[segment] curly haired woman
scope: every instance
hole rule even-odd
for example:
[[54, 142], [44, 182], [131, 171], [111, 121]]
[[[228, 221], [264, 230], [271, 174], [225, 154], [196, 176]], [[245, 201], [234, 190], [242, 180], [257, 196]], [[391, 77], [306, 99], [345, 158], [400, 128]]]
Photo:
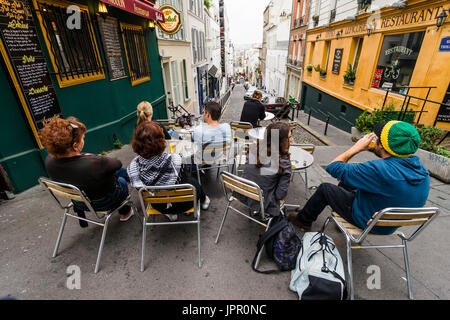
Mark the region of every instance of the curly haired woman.
[[[53, 119], [39, 132], [41, 140], [49, 154], [46, 159], [45, 166], [48, 174], [51, 179], [60, 182], [74, 185], [85, 192], [88, 198], [92, 201], [94, 209], [101, 211], [115, 209], [125, 200], [128, 195], [127, 175], [120, 160], [104, 156], [82, 153], [86, 129], [85, 125], [72, 116], [67, 119], [57, 118]], [[118, 211], [121, 216], [120, 221], [127, 221], [134, 213], [133, 209], [129, 206], [124, 206]], [[85, 217], [84, 212], [89, 210], [84, 204], [73, 200], [74, 206], [74, 211], [81, 217]], [[87, 227], [87, 222], [79, 219], [81, 227]]]

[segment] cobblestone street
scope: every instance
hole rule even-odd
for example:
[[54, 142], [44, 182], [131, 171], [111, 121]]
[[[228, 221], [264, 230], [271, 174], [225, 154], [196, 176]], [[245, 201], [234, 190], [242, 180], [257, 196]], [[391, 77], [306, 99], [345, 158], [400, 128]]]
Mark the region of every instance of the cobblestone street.
[[[244, 87], [241, 85], [236, 85], [222, 115], [221, 122], [239, 121], [244, 103], [245, 103], [244, 97], [245, 91]], [[317, 146], [324, 146], [325, 144], [300, 126], [298, 124], [293, 132], [294, 143], [311, 143]], [[261, 126], [266, 126], [272, 122], [270, 121], [261, 121]], [[284, 119], [281, 121], [289, 121], [289, 119]]]

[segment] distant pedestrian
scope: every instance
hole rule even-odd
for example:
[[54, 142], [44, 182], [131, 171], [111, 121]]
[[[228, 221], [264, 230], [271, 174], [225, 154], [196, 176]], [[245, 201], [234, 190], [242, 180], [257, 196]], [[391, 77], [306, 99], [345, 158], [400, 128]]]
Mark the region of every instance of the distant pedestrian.
[[247, 122], [251, 123], [253, 127], [259, 127], [259, 120], [263, 120], [265, 117], [265, 106], [261, 103], [262, 99], [262, 93], [258, 90], [254, 90], [253, 94], [251, 99], [245, 102], [242, 111], [240, 121]]
[[[312, 224], [327, 205], [328, 205], [343, 218], [359, 228], [364, 229], [374, 213], [389, 207], [423, 207], [428, 199], [430, 181], [428, 172], [417, 156], [412, 155], [418, 150], [420, 142], [420, 136], [415, 127], [408, 123], [397, 121], [391, 121], [387, 123], [376, 126], [374, 132], [365, 136], [345, 152], [334, 159], [326, 168], [327, 172], [340, 181], [338, 186], [328, 183], [322, 183], [303, 208], [295, 213], [289, 215], [290, 221], [307, 232]], [[369, 146], [375, 138], [374, 152], [380, 159], [362, 163], [352, 164], [347, 163], [352, 157], [362, 151], [369, 150]], [[398, 228], [394, 227], [374, 227], [371, 232], [377, 234], [391, 234]]]

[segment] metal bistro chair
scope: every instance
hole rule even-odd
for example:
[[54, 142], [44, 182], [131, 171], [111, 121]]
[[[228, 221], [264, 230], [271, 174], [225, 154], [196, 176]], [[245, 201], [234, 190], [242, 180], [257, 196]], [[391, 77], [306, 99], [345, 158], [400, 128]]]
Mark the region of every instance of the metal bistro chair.
[[296, 129], [297, 125], [298, 124], [294, 121], [289, 121], [290, 130], [293, 131]]
[[[272, 218], [267, 218], [264, 211], [264, 202], [263, 193], [260, 187], [255, 183], [249, 180], [239, 177], [228, 172], [222, 172], [221, 174], [224, 193], [227, 203], [225, 211], [215, 242], [217, 244], [226, 218], [229, 210], [230, 209], [250, 220], [264, 227], [266, 232]], [[244, 196], [257, 201], [260, 203], [260, 209], [261, 215], [259, 220], [254, 218], [249, 215], [242, 212], [230, 205], [234, 201], [236, 201], [249, 208], [249, 207], [227, 192], [227, 190], [236, 192]], [[258, 254], [255, 266], [257, 268], [259, 263], [260, 257], [264, 247], [262, 247]]]
[[[141, 272], [144, 272], [145, 248], [147, 226], [168, 225], [197, 224], [198, 248], [198, 264], [201, 268], [201, 251], [200, 228], [200, 208], [198, 204], [198, 200], [196, 194], [196, 190], [194, 186], [190, 184], [180, 184], [178, 185], [154, 186], [146, 186], [140, 189], [138, 193], [143, 214], [144, 212], [143, 225], [142, 250], [141, 263]], [[158, 215], [162, 215], [162, 213], [152, 207], [152, 204], [178, 203], [192, 201], [193, 203], [193, 207], [185, 212], [179, 212], [182, 213], [193, 213], [193, 219], [184, 221], [162, 222], [146, 222], [150, 217], [154, 217]]]
[[[235, 160], [232, 156], [233, 150], [231, 141], [223, 140], [225, 141], [212, 142], [208, 142], [202, 145], [201, 146], [201, 151], [196, 152], [194, 156], [194, 162], [196, 166], [197, 176], [198, 180], [201, 186], [200, 170], [206, 170], [217, 169], [217, 178], [219, 177], [220, 169], [225, 167], [229, 169], [230, 163], [234, 166]], [[205, 168], [204, 165], [209, 165]]]
[[[52, 257], [55, 258], [59, 247], [66, 222], [68, 216], [72, 217], [76, 219], [86, 221], [103, 227], [103, 231], [94, 272], [97, 273], [98, 271], [103, 248], [107, 230], [108, 224], [112, 215], [125, 205], [130, 204], [135, 209], [130, 195], [115, 209], [107, 211], [95, 211], [90, 201], [83, 191], [72, 185], [53, 181], [41, 176], [38, 180], [41, 185], [48, 190], [62, 209], [64, 209], [64, 213], [63, 218]], [[84, 203], [91, 213], [93, 213], [99, 221], [79, 217], [76, 215], [70, 213], [70, 209], [73, 208], [73, 204], [71, 200], [79, 201]], [[70, 200], [65, 206], [59, 201], [58, 197]]]
[[176, 126], [176, 122], [174, 120], [168, 119], [158, 119], [160, 120], [156, 120], [156, 122], [164, 126], [166, 130], [174, 130]]
[[[293, 181], [295, 173], [299, 173], [299, 175], [301, 171], [304, 171], [305, 175], [304, 179], [305, 183], [305, 189], [306, 199], [308, 199], [309, 198], [308, 193], [308, 183], [307, 168], [303, 168], [305, 169], [294, 170], [292, 173], [291, 177], [291, 181]], [[311, 144], [292, 144], [292, 146], [296, 146], [300, 147], [311, 154], [313, 154], [315, 150], [315, 145]]]
[[[325, 222], [322, 230], [324, 231], [330, 220], [333, 220], [344, 234], [346, 239], [348, 272], [348, 280], [349, 296], [353, 301], [354, 297], [352, 267], [352, 249], [402, 248], [403, 250], [406, 273], [409, 298], [413, 299], [410, 274], [409, 262], [407, 250], [407, 242], [414, 240], [420, 232], [434, 220], [439, 213], [439, 209], [434, 207], [426, 208], [386, 208], [375, 213], [367, 223], [366, 228], [362, 230], [346, 221], [335, 212], [330, 215]], [[402, 241], [401, 245], [365, 246], [361, 245], [374, 226], [389, 227], [396, 227], [419, 226], [407, 236], [397, 229], [393, 234], [398, 236]], [[371, 236], [382, 237], [382, 235], [370, 234]]]
[[254, 143], [255, 139], [251, 138], [248, 133], [249, 130], [253, 128], [252, 124], [248, 122], [236, 121], [231, 121], [230, 126], [232, 130], [233, 136], [234, 141], [236, 144], [237, 149], [235, 162], [237, 162], [236, 166], [234, 166], [232, 171], [237, 173], [238, 167], [241, 164], [245, 164], [246, 151], [248, 151], [248, 145]]
[[235, 121], [231, 121], [230, 124], [231, 129], [233, 134], [233, 138], [235, 142], [241, 141], [242, 142], [247, 142], [252, 139], [248, 136], [248, 131], [253, 128], [252, 124], [248, 122]]

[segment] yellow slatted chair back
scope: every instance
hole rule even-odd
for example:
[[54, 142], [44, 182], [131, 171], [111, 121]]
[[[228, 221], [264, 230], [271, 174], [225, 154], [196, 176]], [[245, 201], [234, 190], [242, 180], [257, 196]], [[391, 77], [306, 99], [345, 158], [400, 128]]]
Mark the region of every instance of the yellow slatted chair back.
[[[65, 187], [47, 180], [39, 180], [56, 196], [58, 196], [66, 199], [84, 202], [83, 198], [81, 197], [79, 192], [73, 188]], [[87, 198], [83, 193], [83, 195], [87, 200]]]
[[[168, 203], [189, 202], [194, 202], [194, 191], [191, 189], [176, 189], [172, 190], [150, 191], [152, 192], [144, 191], [142, 193], [142, 197], [144, 204], [149, 205], [147, 211], [147, 215], [157, 215], [162, 213], [154, 209], [151, 205], [154, 204]], [[194, 204], [191, 209], [184, 213], [194, 212]]]
[[430, 210], [431, 211], [415, 212], [404, 212], [400, 213], [392, 212], [394, 213], [387, 212], [383, 214], [378, 212], [374, 214], [372, 218], [367, 223], [368, 226], [377, 216], [377, 215], [381, 215], [380, 219], [376, 222], [375, 226], [384, 227], [393, 227], [416, 226], [421, 226], [428, 222], [436, 213], [436, 211]]
[[230, 175], [222, 174], [223, 183], [225, 187], [242, 195], [257, 201], [261, 201], [262, 200], [260, 194], [260, 189], [253, 186], [235, 178], [234, 178]]

